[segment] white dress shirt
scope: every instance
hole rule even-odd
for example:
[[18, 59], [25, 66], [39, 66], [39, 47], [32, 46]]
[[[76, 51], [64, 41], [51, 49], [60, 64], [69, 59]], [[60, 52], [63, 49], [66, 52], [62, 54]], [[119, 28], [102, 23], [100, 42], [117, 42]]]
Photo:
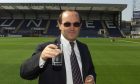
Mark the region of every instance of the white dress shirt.
[[[71, 67], [70, 57], [71, 53], [72, 49], [71, 51], [71, 46], [68, 40], [61, 34], [60, 40], [63, 47], [62, 51], [63, 50], [65, 64], [66, 72], [66, 84], [73, 84], [72, 72]], [[76, 41], [74, 41], [75, 45], [74, 44], [74, 49], [77, 59], [80, 69], [82, 77], [83, 79], [82, 66], [81, 57], [80, 56], [79, 49], [78, 49]], [[43, 68], [43, 66], [45, 63], [45, 61], [44, 60], [40, 58], [39, 64], [40, 68]]]
[[[61, 43], [63, 46], [63, 51], [65, 63], [66, 71], [66, 78], [67, 76], [66, 80], [66, 84], [73, 84], [72, 72], [71, 67], [70, 57], [72, 50], [71, 51], [71, 46], [68, 40], [61, 34], [61, 38], [60, 39]], [[83, 76], [82, 72], [82, 68], [81, 57], [80, 56], [79, 49], [78, 49], [76, 41], [74, 41], [75, 45], [74, 44], [74, 49], [77, 59], [80, 69], [82, 76]]]

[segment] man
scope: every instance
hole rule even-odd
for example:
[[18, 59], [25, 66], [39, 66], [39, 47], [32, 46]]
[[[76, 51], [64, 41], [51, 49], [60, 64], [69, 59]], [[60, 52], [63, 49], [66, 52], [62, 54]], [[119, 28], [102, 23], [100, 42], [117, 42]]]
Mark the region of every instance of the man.
[[[22, 78], [30, 80], [37, 78], [39, 75], [39, 84], [95, 84], [96, 80], [96, 75], [95, 71], [90, 54], [90, 53], [86, 45], [76, 40], [79, 34], [81, 25], [81, 19], [79, 13], [75, 11], [71, 10], [67, 10], [62, 12], [59, 17], [58, 20], [59, 29], [61, 30], [61, 36], [53, 42], [47, 43], [46, 43], [39, 45], [35, 52], [33, 53], [32, 57], [27, 60], [21, 65], [20, 74]], [[61, 51], [56, 44], [57, 44], [59, 43], [63, 44], [63, 57], [62, 65], [60, 70], [55, 70], [53, 67], [52, 62], [52, 58], [58, 57], [57, 56], [61, 53], [62, 53]]]

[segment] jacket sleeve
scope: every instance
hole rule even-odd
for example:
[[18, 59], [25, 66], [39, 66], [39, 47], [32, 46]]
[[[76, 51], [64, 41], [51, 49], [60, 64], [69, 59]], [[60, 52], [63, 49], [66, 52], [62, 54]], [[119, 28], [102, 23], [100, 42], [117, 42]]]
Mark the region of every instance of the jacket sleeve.
[[93, 76], [96, 84], [96, 74], [95, 69], [91, 55], [89, 50], [87, 46], [86, 46], [89, 58], [88, 56], [89, 59], [88, 60], [89, 64], [88, 62], [89, 65], [88, 74]]
[[43, 68], [40, 68], [39, 65], [39, 61], [41, 53], [43, 50], [48, 44], [41, 44], [43, 45], [39, 45], [36, 50], [29, 59], [27, 59], [22, 65], [21, 63], [20, 71], [20, 75], [23, 79], [32, 80], [38, 77]]

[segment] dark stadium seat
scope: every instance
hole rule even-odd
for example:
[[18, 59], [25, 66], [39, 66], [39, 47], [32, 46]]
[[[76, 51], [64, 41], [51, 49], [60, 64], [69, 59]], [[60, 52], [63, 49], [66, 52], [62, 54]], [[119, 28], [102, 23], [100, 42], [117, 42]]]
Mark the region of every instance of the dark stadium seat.
[[101, 21], [99, 20], [92, 20], [88, 21], [84, 20], [82, 22], [81, 32], [80, 30], [80, 36], [83, 37], [99, 37], [103, 36], [98, 34], [99, 30], [103, 28], [101, 24]]
[[60, 33], [59, 28], [57, 26], [57, 20], [50, 20], [50, 24], [47, 32], [47, 35], [58, 36]]
[[118, 27], [117, 29], [117, 27], [113, 21], [105, 21], [106, 26], [110, 37], [122, 37], [122, 35], [119, 29]]
[[[15, 34], [28, 36], [36, 34], [46, 35], [53, 36], [58, 36], [60, 33], [60, 31], [58, 27], [57, 26], [57, 20], [55, 19], [46, 20], [40, 19], [41, 20], [35, 19], [0, 19], [0, 29], [1, 33]], [[101, 37], [104, 35], [99, 34], [100, 29], [103, 29], [102, 21], [100, 20], [82, 20], [82, 25], [80, 33], [81, 38], [82, 37]], [[110, 37], [118, 37], [122, 36], [119, 30], [115, 25], [113, 22], [114, 21], [105, 21], [105, 24]], [[46, 33], [43, 32], [47, 31], [46, 32]], [[48, 23], [49, 22], [51, 23]]]

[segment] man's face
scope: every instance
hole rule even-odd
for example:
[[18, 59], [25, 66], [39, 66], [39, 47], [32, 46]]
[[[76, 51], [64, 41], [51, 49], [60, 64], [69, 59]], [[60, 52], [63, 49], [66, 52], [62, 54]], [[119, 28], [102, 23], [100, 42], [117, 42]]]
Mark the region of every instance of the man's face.
[[81, 25], [80, 22], [79, 16], [76, 12], [66, 11], [68, 12], [64, 12], [62, 16], [62, 21], [59, 25], [59, 27], [61, 31], [61, 32], [66, 39], [70, 41], [72, 41], [76, 40], [77, 36], [78, 37]]

